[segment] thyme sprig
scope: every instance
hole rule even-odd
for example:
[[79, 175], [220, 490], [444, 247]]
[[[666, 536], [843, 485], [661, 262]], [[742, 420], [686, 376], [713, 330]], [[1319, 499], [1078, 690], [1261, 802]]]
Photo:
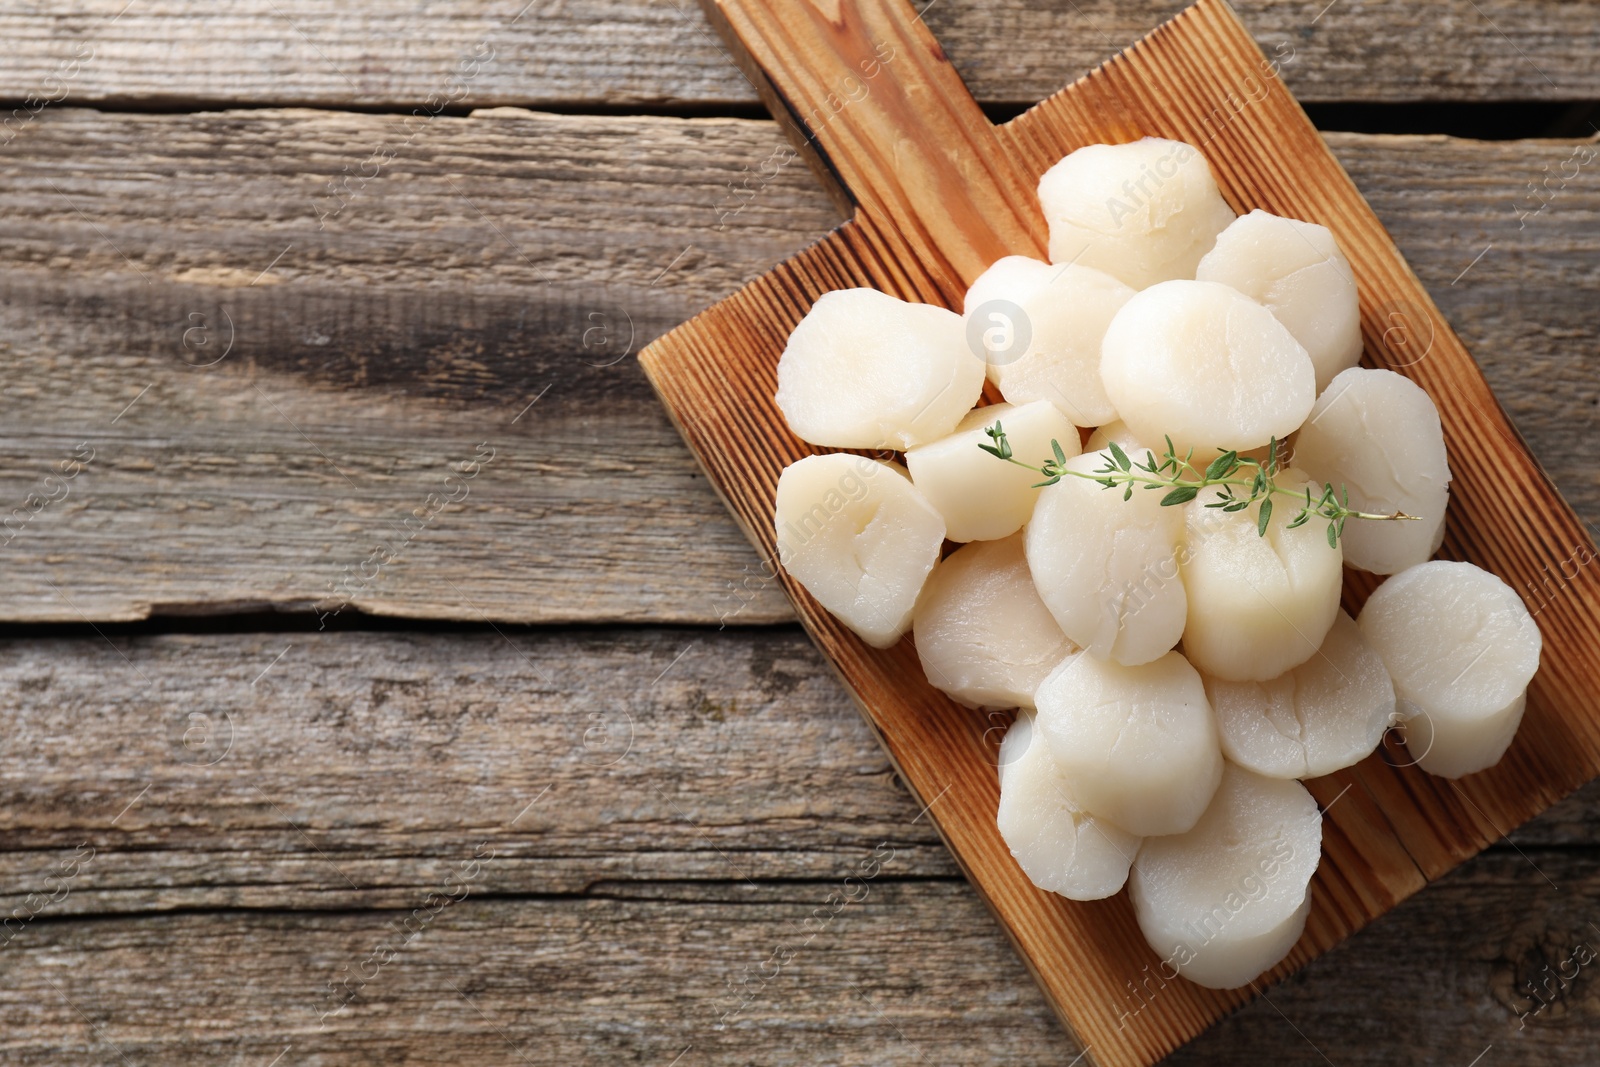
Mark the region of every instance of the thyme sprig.
[[1260, 501], [1256, 530], [1264, 538], [1271, 519], [1274, 496], [1292, 497], [1301, 507], [1286, 528], [1295, 529], [1317, 516], [1327, 520], [1327, 541], [1336, 548], [1348, 518], [1385, 521], [1418, 519], [1399, 511], [1389, 514], [1368, 513], [1349, 507], [1348, 489], [1324, 482], [1322, 493], [1314, 498], [1309, 486], [1302, 491], [1278, 486], [1274, 479], [1282, 471], [1281, 443], [1272, 438], [1265, 461], [1230, 450], [1220, 453], [1202, 470], [1194, 465], [1192, 447], [1180, 458], [1169, 435], [1165, 440], [1166, 449], [1161, 458], [1147, 450], [1144, 463], [1135, 462], [1116, 442], [1109, 442], [1107, 463], [1090, 473], [1067, 468], [1067, 456], [1058, 441], [1052, 440], [1053, 456], [1036, 467], [1016, 459], [1000, 421], [984, 431], [993, 443], [977, 446], [993, 456], [1041, 474], [1045, 479], [1034, 487], [1051, 486], [1068, 476], [1094, 481], [1108, 489], [1123, 487], [1124, 501], [1132, 498], [1135, 487], [1151, 490], [1165, 489], [1161, 506], [1177, 506], [1194, 500], [1206, 487], [1221, 486], [1217, 499], [1203, 506], [1229, 513], [1241, 511]]

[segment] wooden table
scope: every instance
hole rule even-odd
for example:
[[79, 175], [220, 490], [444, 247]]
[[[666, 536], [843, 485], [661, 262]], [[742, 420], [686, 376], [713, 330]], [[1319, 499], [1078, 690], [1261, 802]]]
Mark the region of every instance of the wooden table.
[[[8, 1064], [591, 1063], [1069, 1064], [1078, 1055], [681, 446], [631, 357], [645, 343], [840, 221], [687, 0], [459, 0], [453, 4], [315, 0], [24, 0], [0, 10], [0, 295], [3, 602], [0, 684], [8, 724], [0, 845], [0, 1061]], [[1600, 4], [1256, 0], [1240, 12], [1319, 116], [1429, 122], [1557, 135], [1517, 142], [1330, 132], [1329, 140], [1488, 374], [1522, 432], [1584, 518], [1599, 519], [1600, 162], [1595, 156]], [[1591, 786], [1178, 1053], [1176, 1063], [1565, 1064], [1591, 1060], [1600, 1028], [1600, 965], [1572, 962], [1581, 943], [1600, 951], [1600, 789]], [[935, 0], [925, 18], [979, 96], [1001, 115], [1046, 95], [1177, 10], [1165, 0]]]

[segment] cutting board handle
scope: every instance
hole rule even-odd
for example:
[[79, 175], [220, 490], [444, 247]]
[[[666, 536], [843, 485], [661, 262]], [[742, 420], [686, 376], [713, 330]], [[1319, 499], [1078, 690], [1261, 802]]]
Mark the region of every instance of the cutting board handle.
[[1008, 156], [989, 122], [915, 9], [903, 0], [703, 0], [703, 6], [768, 104], [807, 155], [837, 180], [837, 188], [893, 247], [890, 258], [907, 255], [926, 266], [947, 302], [958, 309], [967, 286], [995, 260], [1010, 253], [1043, 257], [1044, 224], [1036, 203], [1034, 183]]

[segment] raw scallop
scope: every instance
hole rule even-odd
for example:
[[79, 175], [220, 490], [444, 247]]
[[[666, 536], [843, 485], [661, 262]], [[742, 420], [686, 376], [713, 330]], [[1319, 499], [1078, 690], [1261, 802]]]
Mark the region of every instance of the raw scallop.
[[1214, 282], [1168, 281], [1135, 294], [1112, 319], [1102, 346], [1101, 374], [1109, 397], [1132, 434], [1155, 449], [1170, 435], [1181, 456], [1192, 446], [1198, 457], [1209, 457], [1219, 450], [1243, 451], [1284, 439], [1304, 422], [1316, 399], [1314, 367], [1304, 348], [1269, 311], [1234, 289]]
[[1306, 788], [1296, 781], [1263, 777], [1229, 764], [1209, 808], [1193, 829], [1180, 835], [1146, 840], [1134, 864], [1128, 887], [1140, 928], [1151, 948], [1182, 976], [1209, 988], [1233, 988], [1247, 984], [1282, 960], [1300, 937], [1310, 908], [1310, 881], [1321, 855], [1321, 820], [1316, 803]]
[[1127, 880], [1129, 867], [1140, 847], [1141, 839], [1083, 811], [1074, 800], [1069, 780], [1060, 773], [1045, 743], [1037, 736], [1032, 715], [1023, 711], [1005, 735], [1000, 752], [1000, 799], [996, 823], [1015, 860], [1037, 887], [1077, 900], [1094, 900], [1114, 895]]
[[1308, 352], [1316, 371], [1316, 389], [1323, 390], [1337, 373], [1357, 364], [1362, 353], [1357, 287], [1348, 262], [1328, 228], [1255, 210], [1233, 221], [1198, 265], [1195, 279], [1226, 284], [1265, 306]]
[[777, 484], [775, 525], [781, 562], [786, 571], [826, 608], [870, 645], [881, 648], [892, 646], [909, 628], [915, 603], [927, 576], [937, 562], [944, 538], [944, 520], [897, 465], [846, 454], [808, 456], [785, 468]]
[[826, 292], [815, 304], [792, 333], [778, 364], [776, 401], [794, 434], [821, 447], [900, 450], [947, 435], [980, 398], [986, 364], [967, 347], [960, 317], [945, 308], [905, 302], [869, 288]]
[[1001, 460], [981, 450], [978, 445], [991, 443], [984, 430], [1001, 421], [1015, 457], [1036, 467], [1052, 456], [1052, 441], [1058, 441], [1067, 457], [1078, 455], [1080, 438], [1076, 427], [1048, 400], [1019, 405], [997, 404], [970, 411], [950, 436], [906, 451], [906, 464], [915, 485], [945, 518], [948, 538], [956, 541], [995, 540], [1017, 532], [1030, 517], [1040, 493], [1040, 474]]
[[[1070, 475], [1043, 491], [1024, 533], [1027, 559], [1038, 593], [1068, 637], [1092, 655], [1130, 665], [1149, 663], [1172, 649], [1183, 632], [1187, 610], [1184, 584], [1179, 578], [1178, 547], [1183, 535], [1183, 509], [1159, 507], [1159, 494], [1138, 490], [1125, 502], [1123, 491]], [[1089, 474], [1105, 464], [1107, 453], [1089, 453], [1069, 459], [1066, 468]]]
[[1205, 810], [1220, 779], [1223, 765], [1214, 718], [1200, 675], [1176, 652], [1139, 667], [1126, 667], [1082, 653], [1067, 658], [1036, 691], [1037, 724], [1061, 773], [1072, 783], [1073, 797], [1085, 810], [1135, 835], [1180, 834], [1194, 826]]
[[1280, 778], [1314, 778], [1357, 763], [1375, 749], [1387, 728], [1395, 722], [1396, 696], [1382, 658], [1365, 642], [1354, 620], [1340, 611], [1316, 655], [1284, 674], [1266, 681], [1231, 682], [1206, 677], [1206, 690], [1216, 715], [1223, 753], [1230, 761], [1258, 774]]
[[1080, 265], [1058, 266], [1020, 256], [1007, 256], [994, 263], [969, 289], [964, 304], [968, 342], [983, 353], [990, 377], [1006, 400], [1017, 403], [1048, 399], [1077, 426], [1092, 427], [1117, 417], [1100, 379], [1100, 345], [1110, 320], [1135, 291], [1107, 274]]
[[1038, 596], [1028, 570], [1020, 534], [998, 541], [973, 543], [960, 548], [937, 565], [927, 581], [914, 611], [913, 638], [924, 672], [932, 684], [966, 706], [985, 708], [1032, 707], [1035, 690], [1052, 669], [1076, 649], [1061, 631]]
[[[1083, 451], [1088, 452], [1104, 450], [1114, 440], [1134, 461], [1142, 465], [1152, 456], [1160, 463], [1161, 456], [1155, 454], [1164, 450], [1165, 441], [1158, 442], [1158, 447], [1153, 448], [1135, 438], [1124, 423], [1119, 420], [1095, 429], [1085, 443]], [[1240, 452], [1241, 456], [1257, 459], [1264, 463], [1269, 457], [1269, 448], [1262, 447]], [[1280, 450], [1280, 454], [1286, 454], [1286, 450]], [[1198, 456], [1195, 462], [1199, 464]]]
[[1106, 450], [1111, 442], [1117, 443], [1126, 453], [1137, 461], [1142, 462], [1147, 452], [1151, 451], [1150, 447], [1137, 440], [1122, 421], [1118, 420], [1104, 424], [1095, 429], [1086, 442], [1084, 448], [1085, 453]]
[[[1212, 486], [1185, 506], [1187, 528], [1182, 575], [1188, 598], [1187, 622], [1183, 636], [1184, 653], [1201, 672], [1230, 682], [1272, 679], [1310, 659], [1321, 645], [1338, 612], [1343, 579], [1340, 550], [1327, 544], [1326, 520], [1316, 517], [1295, 529], [1287, 528], [1300, 509], [1294, 497], [1276, 496], [1265, 537], [1258, 535], [1260, 502], [1234, 514], [1203, 506], [1217, 499], [1221, 490]], [[1279, 487], [1300, 492], [1309, 484], [1301, 473], [1291, 468], [1275, 476]], [[1234, 489], [1245, 496], [1247, 486]], [[1313, 498], [1321, 487], [1312, 486]]]
[[1510, 744], [1523, 714], [1527, 686], [1539, 665], [1543, 637], [1520, 597], [1500, 578], [1469, 563], [1440, 560], [1421, 563], [1387, 579], [1368, 600], [1358, 620], [1362, 633], [1385, 661], [1404, 712], [1412, 716], [1406, 727], [1406, 745], [1419, 765], [1431, 773], [1455, 779], [1496, 764]]
[[1450, 477], [1440, 419], [1434, 403], [1419, 386], [1395, 372], [1354, 367], [1337, 375], [1321, 396], [1295, 440], [1294, 462], [1317, 480], [1347, 489], [1351, 508], [1375, 514], [1391, 514], [1396, 511], [1419, 517], [1419, 521], [1349, 520], [1342, 539], [1347, 564], [1379, 574], [1392, 574], [1429, 559], [1442, 543]]
[[1138, 289], [1171, 279], [1193, 277], [1198, 262], [1235, 216], [1222, 198], [1205, 158], [1190, 144], [1155, 138], [1124, 144], [1086, 146], [1066, 156], [1041, 177], [1037, 191], [1049, 229], [1049, 252], [1053, 264], [1071, 263], [1101, 270]]

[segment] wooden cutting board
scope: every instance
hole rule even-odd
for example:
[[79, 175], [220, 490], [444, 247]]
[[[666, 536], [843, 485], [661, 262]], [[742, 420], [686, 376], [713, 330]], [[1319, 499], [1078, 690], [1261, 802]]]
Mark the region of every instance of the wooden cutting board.
[[[1454, 480], [1444, 556], [1467, 559], [1501, 576], [1524, 596], [1544, 632], [1544, 658], [1517, 741], [1498, 767], [1456, 783], [1424, 774], [1392, 743], [1359, 766], [1307, 784], [1325, 809], [1323, 854], [1304, 937], [1268, 981], [1290, 973], [1600, 772], [1600, 586], [1589, 536], [1522, 443], [1476, 367], [1372, 212], [1224, 0], [1202, 0], [1103, 66], [1009, 123], [988, 122], [913, 9], [899, 0], [706, 0], [709, 12], [809, 162], [855, 212], [851, 222], [642, 351], [640, 361], [708, 476], [765, 560], [775, 561], [774, 491], [781, 468], [815, 450], [790, 434], [774, 402], [776, 364], [790, 331], [822, 292], [859, 285], [960, 310], [965, 288], [1003, 254], [1044, 255], [1046, 231], [1033, 194], [1038, 176], [1061, 156], [1086, 144], [1164, 135], [1200, 146], [1234, 209], [1258, 209], [1328, 225], [1348, 255], [1360, 289], [1366, 364], [1398, 370], [1425, 387], [1440, 409]], [[961, 708], [927, 685], [909, 640], [887, 651], [869, 649], [780, 573], [805, 626], [858, 702], [902, 774], [1092, 1062], [1109, 1066], [1151, 1064], [1251, 996], [1252, 989], [1218, 993], [1167, 976], [1139, 933], [1126, 895], [1078, 904], [1035, 889], [1014, 863], [995, 827], [997, 717]], [[1376, 582], [1351, 572], [1345, 606], [1355, 612]], [[1463, 264], [1476, 247], [1463, 239]]]

